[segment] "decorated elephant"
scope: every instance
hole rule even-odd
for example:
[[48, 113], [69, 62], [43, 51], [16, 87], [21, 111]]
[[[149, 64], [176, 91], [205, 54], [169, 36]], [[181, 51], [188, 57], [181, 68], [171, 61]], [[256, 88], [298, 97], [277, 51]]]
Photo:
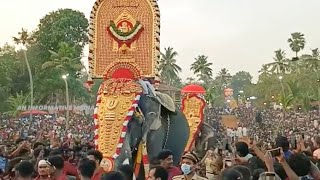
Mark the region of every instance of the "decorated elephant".
[[95, 132], [95, 148], [103, 153], [103, 158], [101, 165], [105, 170], [110, 171], [116, 169], [122, 164], [126, 163], [134, 166], [136, 170], [143, 169], [147, 173], [149, 161], [153, 158], [164, 148], [172, 150], [174, 154], [174, 163], [177, 164], [189, 140], [190, 126], [184, 114], [174, 106], [172, 99], [167, 95], [157, 92], [153, 88], [160, 82], [159, 75], [160, 51], [160, 14], [159, 7], [156, 0], [96, 0], [92, 9], [90, 17], [89, 38], [89, 53], [88, 57], [89, 65], [89, 71], [87, 84], [89, 88], [93, 83], [92, 79], [105, 79], [99, 89], [96, 106], [94, 114]]
[[129, 164], [133, 164], [132, 154], [126, 152], [131, 152], [137, 149], [141, 141], [146, 142], [146, 148], [149, 161], [150, 160], [154, 159], [162, 149], [171, 149], [174, 155], [174, 164], [177, 165], [184, 151], [189, 135], [189, 127], [185, 117], [179, 109], [176, 109], [171, 99], [168, 95], [157, 92], [155, 94], [151, 93], [143, 94], [140, 99], [138, 105], [138, 110], [129, 123], [124, 147], [122, 148], [122, 152], [116, 161], [116, 167], [122, 164], [128, 157], [132, 163]]
[[[174, 155], [174, 164], [177, 165], [185, 149], [189, 136], [189, 126], [186, 118], [182, 112], [176, 108], [173, 100], [167, 95], [156, 91], [150, 83], [142, 80], [137, 81], [127, 80], [118, 81], [113, 79], [103, 82], [99, 90], [99, 94], [95, 113], [96, 131], [96, 148], [100, 150], [104, 155], [104, 159], [101, 166], [109, 170], [117, 169], [121, 164], [130, 164], [135, 167], [138, 164], [146, 166], [150, 163], [146, 159], [150, 160], [155, 158], [162, 149], [170, 149]], [[128, 112], [124, 111], [129, 108]]]
[[215, 147], [217, 145], [217, 141], [215, 135], [215, 131], [210, 125], [206, 123], [202, 123], [201, 127], [200, 128], [200, 132], [195, 141], [195, 146], [194, 150], [197, 154], [199, 157], [203, 157], [208, 149], [211, 148]]

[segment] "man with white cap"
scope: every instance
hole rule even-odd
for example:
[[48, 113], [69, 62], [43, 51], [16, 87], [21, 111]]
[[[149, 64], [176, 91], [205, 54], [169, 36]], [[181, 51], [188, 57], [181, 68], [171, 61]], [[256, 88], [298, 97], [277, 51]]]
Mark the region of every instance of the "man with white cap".
[[50, 178], [50, 174], [53, 172], [49, 162], [45, 160], [40, 160], [38, 163], [38, 169], [37, 167], [38, 175], [35, 179], [36, 180], [49, 180]]

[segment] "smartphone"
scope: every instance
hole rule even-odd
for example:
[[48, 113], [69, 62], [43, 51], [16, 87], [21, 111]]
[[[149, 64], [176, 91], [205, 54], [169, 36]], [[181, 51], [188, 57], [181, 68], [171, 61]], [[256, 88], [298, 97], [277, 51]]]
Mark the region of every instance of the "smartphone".
[[266, 172], [265, 175], [265, 180], [276, 180], [276, 174], [271, 172]]
[[225, 159], [225, 163], [226, 167], [231, 167], [232, 166], [232, 162], [230, 158], [226, 158], [228, 159]]
[[267, 152], [271, 152], [270, 153], [272, 157], [276, 157], [281, 155], [281, 148], [275, 148], [277, 149], [272, 149]]
[[297, 149], [297, 141], [295, 136], [291, 136], [290, 139], [291, 148], [293, 149]]

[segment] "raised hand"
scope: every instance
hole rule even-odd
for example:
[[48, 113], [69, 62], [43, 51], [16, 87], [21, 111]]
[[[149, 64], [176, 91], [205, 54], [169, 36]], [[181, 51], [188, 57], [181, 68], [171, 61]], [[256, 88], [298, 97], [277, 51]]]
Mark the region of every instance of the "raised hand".
[[270, 152], [267, 152], [265, 155], [265, 163], [267, 168], [269, 172], [274, 172], [274, 162]]

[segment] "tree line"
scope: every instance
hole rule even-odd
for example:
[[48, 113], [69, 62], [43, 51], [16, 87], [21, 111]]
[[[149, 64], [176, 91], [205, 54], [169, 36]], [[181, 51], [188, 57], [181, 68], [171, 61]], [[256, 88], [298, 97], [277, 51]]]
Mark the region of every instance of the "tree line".
[[[30, 105], [30, 101], [34, 105], [60, 105], [65, 103], [65, 85], [62, 76], [68, 74], [69, 93], [72, 104], [94, 104], [96, 93], [102, 80], [95, 80], [94, 86], [90, 94], [84, 86], [87, 79], [87, 74], [84, 66], [80, 60], [83, 56], [82, 50], [88, 42], [88, 21], [82, 12], [69, 9], [60, 9], [48, 14], [40, 20], [37, 29], [33, 31], [28, 31], [24, 29], [12, 38], [16, 46], [6, 44], [0, 48], [0, 112], [17, 113], [17, 107], [23, 105]], [[279, 102], [286, 108], [298, 106], [306, 110], [311, 109], [312, 103], [320, 100], [320, 80], [319, 64], [320, 58], [318, 49], [312, 49], [308, 55], [299, 53], [304, 49], [306, 41], [302, 33], [292, 33], [288, 41], [290, 48], [295, 53], [294, 57], [288, 58], [283, 50], [276, 50], [273, 62], [262, 66], [257, 84], [252, 82], [252, 76], [247, 71], [240, 71], [232, 76], [225, 67], [216, 73], [213, 72], [214, 60], [210, 60], [207, 55], [198, 55], [189, 68], [195, 75], [182, 82], [180, 75], [182, 69], [179, 65], [179, 55], [172, 47], [168, 47], [161, 53], [160, 70], [161, 79], [163, 83], [179, 88], [191, 83], [199, 83], [207, 89], [206, 98], [207, 102], [214, 106], [222, 106], [224, 101], [223, 90], [226, 86], [234, 89], [234, 97], [244, 96], [248, 97], [253, 96], [257, 97], [256, 104], [261, 107], [273, 102]]]
[[[227, 87], [234, 89], [234, 96], [235, 100], [242, 99], [251, 101], [257, 106], [263, 108], [275, 103], [279, 104], [286, 110], [293, 108], [298, 108], [305, 111], [308, 111], [320, 104], [320, 73], [319, 69], [320, 65], [320, 53], [318, 48], [311, 49], [309, 54], [301, 54], [301, 51], [305, 48], [306, 40], [303, 33], [297, 32], [291, 34], [287, 41], [290, 48], [294, 53], [295, 57], [287, 57], [286, 52], [281, 49], [275, 50], [273, 59], [270, 63], [262, 65], [259, 71], [259, 75], [257, 83], [252, 83], [252, 77], [249, 72], [241, 71], [231, 75], [226, 68], [221, 69], [214, 77], [212, 67], [214, 63], [208, 56], [202, 55], [197, 56], [189, 69], [194, 73], [194, 77], [187, 78], [187, 82], [182, 82], [179, 74], [183, 70], [177, 65], [178, 53], [170, 47], [166, 48], [163, 54], [161, 52], [161, 79], [169, 85], [181, 87], [190, 83], [199, 83], [207, 89], [206, 98], [207, 102], [213, 106], [223, 107], [224, 99], [223, 90]], [[249, 97], [255, 97], [253, 100]]]

